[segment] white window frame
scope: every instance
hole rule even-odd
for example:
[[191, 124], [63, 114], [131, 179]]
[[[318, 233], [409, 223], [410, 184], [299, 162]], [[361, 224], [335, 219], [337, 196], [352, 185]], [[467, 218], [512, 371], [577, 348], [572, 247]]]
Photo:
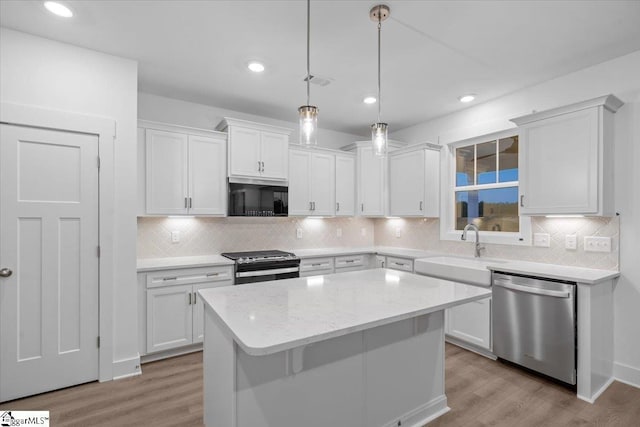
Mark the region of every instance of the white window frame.
[[[462, 231], [455, 229], [455, 193], [457, 188], [455, 184], [456, 180], [456, 159], [455, 152], [456, 148], [488, 142], [520, 134], [516, 128], [459, 141], [451, 142], [443, 150], [441, 174], [442, 189], [441, 194], [441, 207], [440, 236], [441, 240], [461, 241]], [[532, 237], [531, 226], [531, 218], [519, 214], [519, 232], [508, 232], [480, 231], [480, 239], [481, 243], [499, 244], [525, 246], [531, 246]], [[520, 194], [519, 180], [506, 183], [473, 185], [465, 186], [469, 191], [483, 189], [500, 188], [518, 186], [518, 194]], [[469, 233], [467, 241], [475, 242], [475, 233]]]

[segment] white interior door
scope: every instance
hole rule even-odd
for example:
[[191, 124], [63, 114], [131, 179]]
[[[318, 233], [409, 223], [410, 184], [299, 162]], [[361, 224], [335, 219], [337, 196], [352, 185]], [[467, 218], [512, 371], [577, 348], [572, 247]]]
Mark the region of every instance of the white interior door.
[[0, 270], [0, 375], [0, 402], [98, 379], [98, 265], [98, 137], [90, 135], [7, 125], [0, 126]]

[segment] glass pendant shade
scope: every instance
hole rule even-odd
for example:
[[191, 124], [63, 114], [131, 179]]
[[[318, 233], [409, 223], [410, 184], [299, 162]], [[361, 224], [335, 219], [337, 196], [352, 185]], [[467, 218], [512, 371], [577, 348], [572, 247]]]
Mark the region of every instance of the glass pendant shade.
[[315, 106], [305, 105], [298, 108], [299, 116], [299, 131], [300, 129], [299, 142], [302, 145], [317, 145], [317, 128], [318, 108]]
[[374, 155], [379, 156], [385, 156], [387, 152], [387, 131], [388, 127], [387, 123], [376, 123], [371, 126], [373, 151]]

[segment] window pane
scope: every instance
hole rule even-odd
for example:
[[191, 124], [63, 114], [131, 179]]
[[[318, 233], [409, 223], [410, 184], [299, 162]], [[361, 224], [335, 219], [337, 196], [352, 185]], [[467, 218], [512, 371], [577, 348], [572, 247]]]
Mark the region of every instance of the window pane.
[[519, 232], [518, 200], [518, 187], [509, 187], [504, 188], [472, 191], [460, 191], [456, 192], [456, 230], [461, 230], [469, 223], [475, 223], [481, 231]]
[[458, 148], [456, 150], [456, 186], [474, 185], [474, 145]]
[[477, 184], [489, 184], [497, 182], [496, 169], [497, 164], [496, 151], [496, 141], [482, 143], [476, 145], [477, 167]]
[[518, 135], [512, 137], [500, 139], [499, 142], [499, 182], [518, 181]]

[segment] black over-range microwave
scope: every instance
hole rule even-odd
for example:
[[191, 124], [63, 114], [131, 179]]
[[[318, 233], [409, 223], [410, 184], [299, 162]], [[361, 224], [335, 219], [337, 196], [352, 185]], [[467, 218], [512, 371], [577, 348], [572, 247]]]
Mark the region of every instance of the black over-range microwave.
[[228, 216], [288, 216], [288, 187], [275, 185], [271, 183], [237, 183], [229, 182]]

